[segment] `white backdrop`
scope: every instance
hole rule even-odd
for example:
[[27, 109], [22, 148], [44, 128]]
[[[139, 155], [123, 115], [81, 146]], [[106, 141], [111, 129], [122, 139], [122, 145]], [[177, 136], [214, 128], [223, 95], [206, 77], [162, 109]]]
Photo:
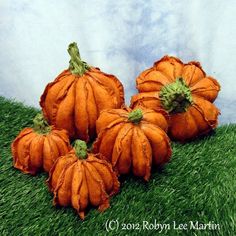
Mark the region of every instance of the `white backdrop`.
[[22, 101], [26, 104], [38, 107], [39, 98], [46, 84], [54, 79], [63, 69], [67, 68], [69, 59], [67, 52], [67, 47], [70, 42], [76, 41], [79, 45], [82, 58], [90, 64], [99, 67], [105, 72], [114, 74], [124, 83], [126, 94], [126, 102], [129, 103], [130, 96], [136, 92], [135, 85], [135, 78], [143, 70], [152, 65], [154, 61], [166, 54], [178, 56], [184, 61], [199, 60], [206, 72], [219, 80], [222, 89], [216, 103], [221, 110], [222, 114], [220, 119], [221, 123], [236, 122], [236, 63], [235, 59], [236, 53], [236, 0], [230, 0], [225, 1], [219, 0], [142, 0], [76, 0], [33, 0], [0, 0], [0, 95]]

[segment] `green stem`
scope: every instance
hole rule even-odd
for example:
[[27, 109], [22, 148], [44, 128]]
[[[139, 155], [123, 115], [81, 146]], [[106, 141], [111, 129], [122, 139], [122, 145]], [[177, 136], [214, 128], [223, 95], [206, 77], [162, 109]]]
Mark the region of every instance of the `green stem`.
[[69, 55], [70, 53], [71, 58], [69, 64], [69, 68], [72, 74], [75, 74], [81, 76], [88, 70], [90, 69], [90, 68], [86, 62], [82, 61], [80, 55], [78, 47], [76, 43], [74, 42], [70, 44], [69, 43], [68, 50]]
[[81, 159], [86, 159], [87, 155], [87, 147], [86, 142], [85, 142], [81, 140], [75, 140], [74, 145], [74, 147], [77, 157]]
[[128, 120], [132, 122], [133, 123], [137, 124], [141, 121], [143, 117], [142, 110], [140, 109], [136, 109], [129, 113], [128, 118]]
[[159, 96], [163, 107], [170, 113], [178, 113], [185, 112], [192, 103], [193, 102], [190, 89], [189, 88], [186, 84], [182, 77], [175, 80], [176, 81], [165, 86], [161, 89], [160, 94]]
[[34, 127], [33, 125], [33, 127], [35, 131], [36, 132], [40, 134], [48, 134], [51, 130], [51, 128], [48, 123], [44, 118], [43, 114], [42, 113], [38, 113], [33, 120]]

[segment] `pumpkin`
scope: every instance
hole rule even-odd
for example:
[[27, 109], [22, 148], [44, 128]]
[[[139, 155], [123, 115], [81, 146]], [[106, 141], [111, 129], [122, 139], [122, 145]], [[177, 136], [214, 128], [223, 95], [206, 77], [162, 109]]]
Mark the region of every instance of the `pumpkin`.
[[62, 128], [67, 130], [71, 138], [78, 138], [87, 142], [93, 140], [96, 135], [95, 123], [101, 110], [108, 108], [120, 108], [124, 102], [124, 91], [121, 82], [113, 75], [107, 74], [94, 67], [90, 66], [85, 62], [81, 60], [79, 51], [76, 43], [71, 43], [68, 48], [68, 51], [71, 57], [69, 69], [65, 70], [52, 82], [47, 85], [41, 97], [40, 102], [44, 115], [50, 124], [52, 124], [59, 128]]
[[67, 206], [72, 205], [77, 211], [82, 220], [84, 219], [86, 210], [89, 205], [97, 207], [98, 205], [100, 211], [103, 211], [109, 207], [109, 197], [115, 194], [119, 191], [119, 182], [117, 177], [110, 164], [104, 160], [102, 160], [101, 154], [96, 154], [88, 153], [86, 143], [80, 140], [75, 140], [74, 149], [64, 156], [59, 157], [50, 171], [49, 178], [47, 181], [49, 188], [54, 193], [54, 205]]
[[157, 110], [161, 108], [168, 112], [169, 116], [169, 135], [172, 139], [184, 142], [195, 138], [201, 135], [206, 134], [217, 126], [218, 122], [218, 116], [220, 113], [216, 106], [213, 103], [217, 96], [220, 89], [220, 85], [214, 78], [207, 76], [198, 62], [191, 62], [184, 64], [180, 59], [173, 57], [165, 56], [154, 64], [152, 68], [146, 70], [139, 75], [136, 80], [136, 86], [139, 92], [131, 98], [131, 107], [142, 106], [152, 109]]
[[37, 114], [33, 121], [34, 123], [34, 128], [27, 128], [23, 129], [11, 144], [11, 148], [13, 157], [13, 166], [18, 169], [25, 173], [34, 175], [42, 169], [48, 173], [53, 164], [58, 157], [67, 153], [71, 149], [68, 134], [66, 130], [60, 130], [48, 125], [48, 124], [41, 114]]
[[167, 122], [164, 115], [149, 109], [139, 108], [132, 110], [129, 108], [125, 107], [122, 109], [108, 109], [101, 112], [96, 124], [98, 136], [93, 145], [93, 152], [102, 154], [105, 158], [105, 160], [109, 161], [118, 175], [127, 174], [132, 171], [134, 175], [144, 178], [145, 180], [149, 180], [151, 168], [152, 165], [162, 165], [170, 160], [171, 150], [169, 139], [165, 132], [167, 129]]

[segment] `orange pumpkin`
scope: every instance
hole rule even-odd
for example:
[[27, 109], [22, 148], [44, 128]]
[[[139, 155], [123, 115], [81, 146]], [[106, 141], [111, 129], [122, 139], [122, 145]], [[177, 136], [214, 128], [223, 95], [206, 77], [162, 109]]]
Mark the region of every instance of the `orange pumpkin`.
[[118, 174], [128, 174], [131, 170], [135, 176], [143, 177], [145, 180], [149, 180], [152, 163], [155, 165], [162, 165], [170, 159], [171, 153], [171, 149], [169, 139], [165, 132], [167, 129], [167, 122], [163, 114], [154, 111], [149, 109], [142, 109], [140, 108], [133, 110], [129, 108], [125, 108], [121, 109], [110, 109], [102, 111], [96, 123], [98, 137], [93, 146], [93, 151], [96, 153], [101, 153], [107, 161], [111, 162], [114, 169]]
[[120, 108], [124, 102], [124, 93], [122, 84], [115, 76], [104, 73], [98, 68], [90, 66], [85, 62], [81, 60], [78, 48], [76, 42], [69, 45], [68, 51], [71, 57], [69, 69], [64, 71], [52, 82], [47, 85], [41, 97], [40, 104], [42, 108], [44, 115], [50, 124], [52, 124], [59, 128], [67, 129], [70, 137], [82, 139], [87, 142], [93, 140], [96, 135], [95, 123], [101, 110], [108, 108]]
[[156, 62], [152, 68], [146, 70], [140, 74], [136, 80], [137, 88], [140, 93], [131, 97], [131, 107], [142, 106], [152, 109], [165, 109], [169, 115], [169, 134], [172, 139], [184, 142], [185, 141], [207, 133], [216, 127], [218, 123], [218, 119], [219, 111], [212, 102], [215, 100], [220, 90], [220, 85], [214, 78], [207, 76], [201, 67], [200, 63], [196, 62], [190, 62], [185, 64], [177, 58], [166, 56]]
[[48, 173], [53, 164], [58, 157], [67, 153], [71, 149], [68, 135], [66, 130], [60, 130], [48, 125], [41, 114], [38, 114], [34, 120], [34, 128], [27, 128], [23, 129], [13, 142], [11, 145], [11, 147], [13, 158], [13, 163], [14, 167], [20, 170], [25, 173], [28, 173], [34, 175], [42, 169]]
[[72, 205], [77, 211], [81, 218], [84, 219], [86, 209], [89, 205], [98, 206], [100, 211], [103, 211], [109, 207], [109, 197], [115, 194], [119, 191], [119, 182], [117, 177], [110, 164], [104, 160], [102, 160], [101, 154], [97, 154], [87, 153], [87, 147], [85, 142], [80, 140], [75, 141], [74, 149], [70, 151], [67, 155], [58, 158], [51, 170], [47, 181], [49, 188], [54, 194], [54, 205], [67, 206]]

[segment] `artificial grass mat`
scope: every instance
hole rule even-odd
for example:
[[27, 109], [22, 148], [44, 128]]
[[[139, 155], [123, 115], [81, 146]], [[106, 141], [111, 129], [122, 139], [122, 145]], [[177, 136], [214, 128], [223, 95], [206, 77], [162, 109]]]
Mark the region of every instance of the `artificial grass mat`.
[[[10, 101], [0, 97], [0, 220], [0, 235], [131, 235], [227, 235], [235, 235], [236, 211], [236, 179], [235, 175], [236, 165], [236, 125], [225, 125], [217, 128], [215, 132], [209, 136], [184, 145], [172, 143], [173, 151], [171, 162], [167, 164], [163, 170], [154, 171], [149, 183], [130, 177], [125, 177], [121, 182], [121, 192], [111, 199], [111, 207], [102, 214], [92, 208], [83, 222], [72, 208], [57, 208], [52, 205], [53, 196], [49, 193], [45, 182], [47, 175], [43, 173], [35, 177], [23, 174], [12, 167], [12, 158], [10, 150], [10, 144], [22, 128], [32, 125], [32, 119], [38, 111], [37, 109], [26, 107], [20, 103]], [[162, 224], [163, 232], [160, 228], [152, 229], [143, 228], [143, 220], [154, 224], [156, 219], [156, 224]], [[204, 230], [191, 228], [191, 222], [202, 224], [211, 223], [211, 227]], [[180, 230], [174, 229], [173, 220], [178, 224], [187, 224], [187, 230]], [[107, 233], [106, 228], [106, 221], [116, 220], [109, 223], [115, 229]], [[122, 229], [122, 223], [126, 224], [126, 229]], [[117, 230], [116, 228], [116, 222], [120, 222]]]

